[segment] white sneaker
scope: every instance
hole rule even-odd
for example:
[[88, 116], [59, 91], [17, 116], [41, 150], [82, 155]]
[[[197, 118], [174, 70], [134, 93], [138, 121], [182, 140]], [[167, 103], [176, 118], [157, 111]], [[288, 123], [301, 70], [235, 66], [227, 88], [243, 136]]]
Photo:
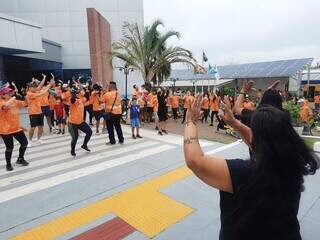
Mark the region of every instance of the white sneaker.
[[28, 148], [32, 148], [32, 141], [29, 140], [28, 143], [28, 147], [27, 145]]
[[45, 143], [46, 142], [40, 139], [39, 138], [37, 142], [41, 145]]

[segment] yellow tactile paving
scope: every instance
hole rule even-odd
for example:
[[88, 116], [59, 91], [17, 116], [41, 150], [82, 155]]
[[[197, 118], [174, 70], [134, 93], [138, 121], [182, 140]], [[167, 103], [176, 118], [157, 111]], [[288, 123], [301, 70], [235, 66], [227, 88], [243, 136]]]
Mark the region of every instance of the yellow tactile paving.
[[118, 216], [151, 239], [170, 226], [191, 213], [193, 209], [174, 200], [160, 193], [159, 190], [175, 182], [183, 179], [191, 175], [191, 171], [184, 167], [147, 181], [134, 187], [114, 195], [106, 199], [97, 202], [38, 226], [11, 238], [15, 240], [47, 240], [54, 239], [102, 217], [109, 213], [113, 213]]

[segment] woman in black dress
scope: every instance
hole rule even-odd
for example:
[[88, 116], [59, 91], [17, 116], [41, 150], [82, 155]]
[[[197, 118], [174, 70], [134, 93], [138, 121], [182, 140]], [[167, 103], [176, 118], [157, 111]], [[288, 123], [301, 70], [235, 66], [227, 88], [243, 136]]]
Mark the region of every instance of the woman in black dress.
[[159, 123], [160, 127], [159, 130], [159, 134], [162, 135], [163, 133], [168, 134], [168, 133], [166, 129], [168, 117], [167, 115], [168, 113], [167, 104], [167, 100], [168, 94], [162, 89], [160, 90], [159, 90], [157, 95], [159, 107], [158, 106], [158, 111]]

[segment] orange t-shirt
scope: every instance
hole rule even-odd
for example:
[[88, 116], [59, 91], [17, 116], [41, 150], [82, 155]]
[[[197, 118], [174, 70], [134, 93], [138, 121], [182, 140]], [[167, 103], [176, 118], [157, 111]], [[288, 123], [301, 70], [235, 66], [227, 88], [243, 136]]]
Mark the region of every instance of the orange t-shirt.
[[206, 97], [204, 97], [203, 100], [202, 105], [202, 109], [207, 109], [205, 110], [209, 109], [209, 104], [210, 102], [208, 98]]
[[2, 109], [2, 108], [7, 101], [0, 99], [0, 135], [7, 135], [15, 133], [22, 131], [20, 124], [20, 118], [19, 109], [25, 107], [25, 102], [23, 101], [13, 100], [13, 101], [10, 108], [8, 109]]
[[192, 96], [185, 96], [184, 99], [184, 108], [189, 109], [190, 109], [192, 104], [194, 100], [194, 97]]
[[28, 107], [28, 111], [29, 115], [33, 115], [42, 114], [41, 105], [40, 103], [41, 97], [37, 96], [38, 94], [39, 93], [34, 93], [30, 91], [27, 94]]
[[244, 109], [251, 110], [253, 110], [255, 106], [253, 102], [249, 101], [250, 102], [245, 102], [243, 106], [244, 106]]
[[77, 99], [75, 103], [70, 105], [69, 121], [69, 123], [76, 124], [74, 125], [79, 125], [83, 123], [84, 121], [84, 106], [83, 102], [79, 99]]
[[47, 92], [41, 96], [40, 97], [40, 105], [41, 107], [45, 106], [49, 106], [49, 92]]
[[174, 108], [178, 108], [179, 107], [179, 103], [180, 97], [175, 95], [171, 97], [171, 107]]
[[54, 110], [54, 107], [56, 103], [56, 100], [54, 96], [53, 95], [49, 95], [49, 105], [51, 110]]
[[157, 95], [153, 95], [152, 102], [153, 110], [154, 112], [158, 112], [159, 104]]
[[[110, 113], [112, 108], [112, 114], [116, 114], [117, 115], [122, 114], [122, 110], [121, 103], [120, 94], [116, 91], [115, 90], [113, 91], [108, 92], [103, 95], [102, 100], [104, 102], [105, 106], [106, 112]], [[113, 109], [112, 106], [112, 104], [113, 105]], [[114, 106], [113, 104], [114, 103]]]
[[219, 111], [220, 104], [220, 100], [219, 97], [216, 97], [214, 100], [213, 97], [210, 101], [210, 106], [211, 110], [216, 112]]
[[82, 91], [79, 93], [79, 97], [82, 102], [83, 102], [84, 106], [89, 106], [89, 100], [85, 97], [85, 93], [86, 92]]
[[63, 103], [69, 106], [71, 105], [71, 99], [72, 95], [70, 91], [68, 91], [63, 93], [62, 92], [62, 96], [61, 94], [63, 101]]
[[154, 95], [151, 93], [150, 92], [147, 96], [146, 101], [147, 99], [147, 107], [151, 108], [155, 107], [153, 105], [153, 101]]
[[320, 95], [314, 97], [314, 102], [318, 104], [320, 104]]
[[101, 111], [102, 109], [98, 93], [94, 91], [93, 91], [91, 95], [92, 99], [91, 98], [93, 106], [93, 111]]

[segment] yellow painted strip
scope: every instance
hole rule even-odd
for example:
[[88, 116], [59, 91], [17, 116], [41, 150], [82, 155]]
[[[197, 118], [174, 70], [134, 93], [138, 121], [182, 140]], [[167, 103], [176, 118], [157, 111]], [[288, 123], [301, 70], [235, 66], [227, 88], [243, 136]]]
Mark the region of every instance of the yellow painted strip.
[[142, 233], [151, 238], [153, 238], [161, 232], [191, 213], [193, 209], [174, 200], [160, 193], [159, 190], [173, 183], [183, 179], [191, 175], [191, 171], [188, 168], [184, 167], [147, 181], [134, 187], [114, 195], [106, 199], [97, 202], [38, 226], [20, 234], [12, 238], [14, 240], [48, 240], [55, 239], [65, 234], [102, 217], [110, 213], [114, 213]]

